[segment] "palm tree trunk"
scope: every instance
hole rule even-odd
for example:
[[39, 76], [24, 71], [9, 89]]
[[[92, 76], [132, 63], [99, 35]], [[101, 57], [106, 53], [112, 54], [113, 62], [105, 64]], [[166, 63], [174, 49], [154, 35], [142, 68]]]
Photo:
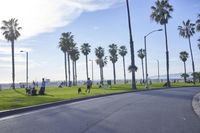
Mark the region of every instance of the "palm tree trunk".
[[184, 71], [185, 75], [184, 80], [186, 84], [186, 63], [184, 61]]
[[115, 63], [113, 63], [113, 70], [114, 80], [114, 84], [116, 84], [116, 74], [115, 67]]
[[100, 66], [100, 84], [103, 84], [103, 68], [104, 67]]
[[126, 77], [125, 64], [125, 59], [123, 55], [123, 63], [124, 75], [124, 84], [126, 84]]
[[195, 85], [195, 76], [194, 72], [195, 74], [195, 69], [193, 57], [193, 53], [192, 50], [190, 37], [187, 39], [189, 40], [189, 44], [191, 56], [192, 62], [193, 76], [193, 82]]
[[77, 71], [76, 60], [75, 63], [75, 81], [76, 83], [75, 84], [77, 85]]
[[104, 80], [103, 70], [103, 67], [101, 67], [102, 71], [101, 78], [102, 84]]
[[131, 59], [132, 73], [132, 81], [131, 85], [132, 89], [136, 89], [136, 83], [135, 74], [135, 70], [132, 69], [135, 67], [135, 63], [134, 48], [134, 43], [132, 37], [131, 21], [130, 14], [129, 5], [129, 1], [127, 0], [126, 1], [127, 8], [128, 18], [128, 23], [129, 29], [130, 41], [130, 45]]
[[143, 80], [142, 83], [144, 83], [144, 68], [143, 59], [141, 59], [142, 67]]
[[70, 56], [68, 52], [68, 72], [69, 78], [69, 82], [68, 86], [70, 87], [71, 86], [70, 75], [70, 60], [69, 56]]
[[169, 72], [169, 56], [168, 45], [167, 32], [166, 24], [164, 24], [165, 34], [166, 50], [166, 61], [167, 75], [167, 87], [170, 87]]
[[12, 40], [11, 43], [12, 57], [12, 77], [13, 83], [12, 84], [12, 88], [15, 89], [15, 65], [14, 61], [15, 63], [14, 58], [14, 40]]
[[86, 70], [87, 80], [88, 78], [88, 58], [86, 54]]
[[99, 68], [100, 72], [100, 84], [102, 84], [102, 75], [101, 77], [102, 73], [102, 70], [100, 64], [99, 65], [100, 70]]
[[64, 56], [65, 68], [65, 86], [67, 86], [67, 57], [65, 56], [67, 56], [66, 53], [67, 52], [64, 52]]
[[73, 87], [75, 84], [75, 70], [74, 61], [72, 61], [73, 74]]

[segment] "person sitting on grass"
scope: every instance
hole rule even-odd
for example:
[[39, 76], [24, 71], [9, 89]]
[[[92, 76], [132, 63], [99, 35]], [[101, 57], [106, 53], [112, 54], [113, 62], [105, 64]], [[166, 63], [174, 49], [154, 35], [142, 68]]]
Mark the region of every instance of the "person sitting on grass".
[[31, 92], [31, 96], [33, 96], [37, 95], [37, 90], [35, 88], [36, 85], [34, 81], [33, 81], [31, 90], [30, 94]]

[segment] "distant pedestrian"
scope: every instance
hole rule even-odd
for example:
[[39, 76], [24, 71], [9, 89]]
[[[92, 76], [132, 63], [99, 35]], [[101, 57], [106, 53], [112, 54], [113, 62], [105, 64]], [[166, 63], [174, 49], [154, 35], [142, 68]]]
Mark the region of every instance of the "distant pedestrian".
[[41, 87], [39, 93], [40, 95], [44, 95], [45, 93], [45, 86], [46, 84], [43, 77], [42, 80]]
[[89, 77], [86, 83], [86, 88], [87, 86], [86, 92], [90, 93], [90, 91], [92, 84], [92, 82]]

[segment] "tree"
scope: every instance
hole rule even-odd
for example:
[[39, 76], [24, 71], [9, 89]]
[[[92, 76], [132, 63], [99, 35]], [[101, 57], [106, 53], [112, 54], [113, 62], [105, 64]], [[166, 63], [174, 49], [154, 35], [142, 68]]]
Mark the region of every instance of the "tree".
[[[65, 32], [67, 33], [62, 33], [62, 37], [61, 35], [59, 45], [60, 49], [62, 47], [61, 51], [62, 50], [66, 51], [65, 53], [67, 54], [68, 62], [68, 72], [69, 84], [68, 83], [69, 87], [71, 85], [70, 82], [71, 84], [70, 76], [71, 78], [70, 73], [70, 53], [75, 46], [74, 40], [73, 37], [75, 36], [71, 35], [71, 32]], [[65, 76], [67, 79], [66, 69], [67, 68], [66, 65], [66, 61], [65, 64]], [[66, 59], [66, 54], [65, 56], [65, 61]], [[67, 84], [67, 80], [66, 81], [66, 86]]]
[[103, 84], [103, 78], [104, 80], [103, 75], [103, 68], [107, 63], [107, 57], [104, 57], [104, 48], [100, 47], [96, 47], [98, 48], [95, 48], [95, 54], [97, 58], [96, 61], [97, 65], [99, 65], [100, 69], [100, 84]]
[[79, 52], [77, 47], [74, 47], [71, 52], [70, 55], [72, 62], [73, 68], [72, 66], [73, 70], [73, 85], [77, 85], [77, 71], [76, 62], [79, 58], [80, 54], [80, 52]]
[[173, 7], [168, 2], [168, 0], [158, 0], [155, 2], [155, 6], [153, 6], [151, 7], [152, 11], [151, 15], [151, 19], [158, 23], [162, 25], [164, 25], [165, 32], [165, 36], [166, 50], [166, 60], [167, 76], [167, 87], [170, 87], [169, 74], [169, 56], [168, 47], [167, 30], [167, 24], [169, 19], [172, 18], [170, 14], [172, 11], [173, 13]]
[[11, 19], [7, 21], [5, 20], [2, 21], [3, 25], [1, 28], [2, 31], [3, 29], [3, 34], [6, 40], [9, 40], [7, 41], [11, 42], [12, 59], [12, 88], [15, 89], [15, 66], [14, 51], [14, 43], [20, 35], [19, 31], [21, 28], [20, 26], [19, 28], [18, 20], [14, 18]]
[[196, 22], [196, 30], [199, 31], [200, 31], [200, 14], [198, 14], [197, 18], [198, 18]]
[[138, 57], [141, 59], [142, 69], [143, 82], [144, 84], [144, 69], [143, 60], [145, 56], [145, 50], [144, 49], [140, 49], [136, 52], [138, 52]]
[[127, 53], [127, 49], [126, 46], [120, 46], [119, 53], [121, 55], [123, 59], [123, 63], [124, 75], [124, 84], [126, 84], [126, 77], [125, 64], [125, 57]]
[[192, 77], [193, 75], [195, 77], [195, 81], [197, 78], [200, 84], [200, 72], [194, 72], [196, 73], [192, 73]]
[[[192, 62], [192, 65], [193, 73], [195, 73], [195, 68], [194, 64], [193, 55], [191, 44], [191, 39], [190, 41], [191, 35], [192, 37], [195, 33], [195, 24], [191, 23], [190, 20], [187, 20], [185, 23], [183, 20], [183, 26], [178, 26], [179, 34], [181, 36], [184, 38], [188, 39], [189, 43], [190, 50]], [[193, 81], [195, 85], [195, 76], [193, 76]]]
[[61, 36], [58, 47], [60, 48], [60, 50], [64, 53], [64, 57], [65, 71], [65, 84], [67, 87], [67, 49], [65, 43], [64, 44], [63, 39]]
[[180, 74], [182, 75], [180, 76], [184, 78], [184, 82], [186, 83], [186, 79], [190, 76], [186, 73], [182, 73], [184, 74]]
[[186, 80], [187, 76], [184, 76], [188, 74], [186, 74], [186, 62], [188, 57], [188, 53], [186, 51], [182, 51], [181, 53], [180, 51], [180, 56], [179, 56], [181, 60], [182, 62], [183, 60], [184, 66], [184, 74], [182, 77], [184, 77], [184, 82], [186, 82]]
[[110, 45], [109, 46], [110, 60], [112, 62], [113, 66], [113, 72], [114, 80], [114, 84], [116, 84], [116, 76], [115, 63], [117, 62], [118, 58], [118, 53], [117, 55], [118, 48], [116, 44], [112, 44]]
[[88, 80], [88, 55], [91, 51], [90, 47], [92, 47], [88, 44], [90, 43], [83, 43], [85, 44], [81, 45], [81, 52], [85, 55], [86, 59], [86, 74]]

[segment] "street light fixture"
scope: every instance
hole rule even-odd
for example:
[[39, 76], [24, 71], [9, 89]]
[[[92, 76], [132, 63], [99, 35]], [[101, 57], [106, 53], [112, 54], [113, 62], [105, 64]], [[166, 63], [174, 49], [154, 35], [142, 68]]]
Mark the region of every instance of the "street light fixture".
[[148, 76], [147, 63], [147, 53], [146, 42], [146, 38], [151, 34], [158, 31], [162, 31], [162, 29], [157, 29], [159, 30], [154, 30], [150, 32], [146, 35], [144, 36], [144, 40], [145, 54], [145, 64], [146, 78], [146, 88], [148, 88]]
[[93, 60], [91, 59], [88, 60], [91, 61], [92, 65], [92, 82], [94, 80], [93, 73]]
[[28, 52], [26, 51], [21, 50], [20, 52], [25, 52], [26, 54], [26, 86], [28, 89]]
[[129, 2], [130, 1], [126, 0], [127, 9], [128, 17], [129, 32], [130, 38], [130, 45], [131, 59], [132, 74], [132, 89], [136, 89], [135, 72], [135, 68], [134, 70], [135, 66], [134, 52], [134, 48], [132, 36], [131, 21], [130, 17]]

